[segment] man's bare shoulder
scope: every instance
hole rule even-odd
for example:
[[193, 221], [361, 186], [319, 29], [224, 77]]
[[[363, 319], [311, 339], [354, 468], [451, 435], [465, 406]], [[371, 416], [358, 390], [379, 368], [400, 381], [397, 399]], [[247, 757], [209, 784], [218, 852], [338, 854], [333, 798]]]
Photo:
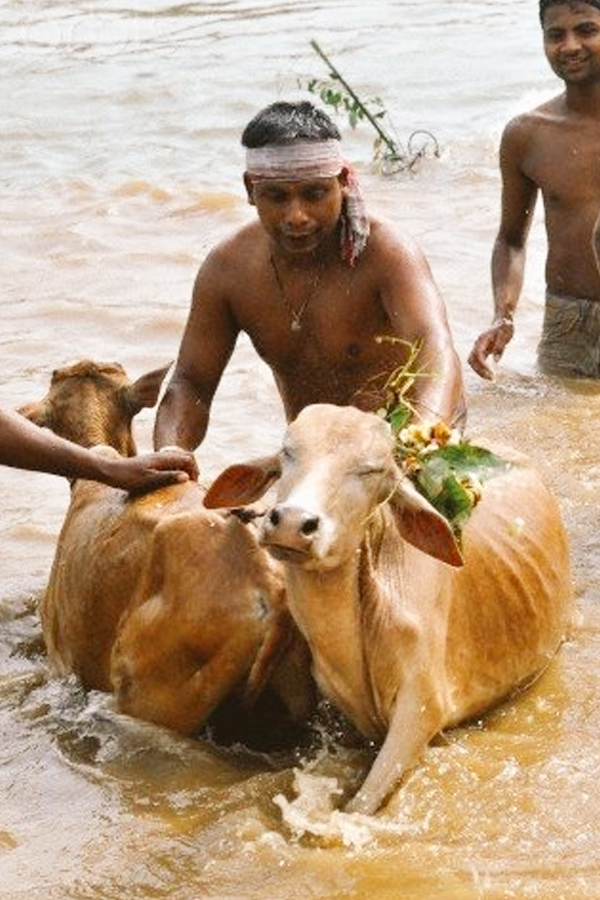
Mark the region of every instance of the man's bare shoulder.
[[519, 114], [510, 119], [504, 128], [502, 138], [504, 143], [526, 139], [538, 131], [541, 125], [556, 124], [562, 121], [565, 117], [564, 95], [558, 95], [532, 109]]
[[213, 247], [207, 257], [207, 262], [217, 265], [221, 265], [226, 261], [228, 265], [238, 260], [248, 259], [248, 255], [254, 256], [263, 246], [265, 242], [265, 234], [259, 222], [252, 222], [242, 226], [225, 237]]
[[199, 267], [194, 286], [194, 301], [201, 299], [203, 303], [207, 303], [207, 297], [211, 297], [215, 302], [223, 300], [229, 302], [237, 293], [241, 284], [246, 284], [255, 277], [255, 273], [260, 269], [260, 260], [265, 258], [265, 233], [258, 223], [249, 223], [239, 228], [223, 238], [211, 248]]
[[416, 241], [396, 223], [389, 219], [371, 216], [370, 220], [371, 228], [369, 240], [369, 247], [370, 255], [379, 257], [383, 255], [392, 255], [409, 257], [418, 252]]

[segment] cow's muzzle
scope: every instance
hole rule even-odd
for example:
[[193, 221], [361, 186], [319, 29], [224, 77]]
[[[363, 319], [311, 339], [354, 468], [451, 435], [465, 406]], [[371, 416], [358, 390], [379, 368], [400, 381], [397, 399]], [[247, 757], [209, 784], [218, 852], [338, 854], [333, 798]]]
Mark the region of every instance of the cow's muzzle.
[[278, 503], [267, 515], [263, 523], [260, 539], [263, 544], [278, 558], [290, 561], [299, 561], [312, 555], [316, 538], [319, 534], [321, 522], [319, 516], [297, 507], [293, 507]]

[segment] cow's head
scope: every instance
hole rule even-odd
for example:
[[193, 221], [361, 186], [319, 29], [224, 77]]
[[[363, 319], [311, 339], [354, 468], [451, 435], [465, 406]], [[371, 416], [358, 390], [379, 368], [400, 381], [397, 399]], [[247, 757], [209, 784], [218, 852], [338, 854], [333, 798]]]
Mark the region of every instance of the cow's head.
[[131, 382], [122, 367], [116, 363], [98, 363], [86, 360], [54, 370], [49, 391], [43, 399], [20, 408], [19, 412], [39, 426], [48, 428], [60, 436], [86, 447], [102, 444], [109, 444], [124, 456], [135, 455], [135, 445], [132, 433], [132, 419], [142, 408], [154, 406], [157, 401], [161, 385], [170, 366], [155, 370]]
[[449, 524], [418, 492], [403, 475], [395, 461], [393, 436], [389, 425], [378, 416], [350, 407], [316, 404], [305, 408], [287, 430], [282, 449], [278, 455], [231, 467], [218, 476], [206, 495], [205, 505], [209, 507], [239, 506], [254, 502], [277, 480], [276, 501], [265, 517], [261, 539], [277, 558], [313, 569], [330, 569], [345, 561], [361, 544], [368, 524], [380, 505], [389, 502], [402, 537], [425, 552], [452, 565], [462, 565], [462, 558]]

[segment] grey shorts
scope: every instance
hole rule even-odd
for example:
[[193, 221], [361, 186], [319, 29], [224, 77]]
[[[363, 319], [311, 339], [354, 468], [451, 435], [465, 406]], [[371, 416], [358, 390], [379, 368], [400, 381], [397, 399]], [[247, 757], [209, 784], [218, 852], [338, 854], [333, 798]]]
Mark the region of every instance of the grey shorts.
[[538, 362], [540, 370], [545, 373], [579, 377], [600, 378], [600, 302], [552, 294], [547, 291], [542, 334], [538, 349]]

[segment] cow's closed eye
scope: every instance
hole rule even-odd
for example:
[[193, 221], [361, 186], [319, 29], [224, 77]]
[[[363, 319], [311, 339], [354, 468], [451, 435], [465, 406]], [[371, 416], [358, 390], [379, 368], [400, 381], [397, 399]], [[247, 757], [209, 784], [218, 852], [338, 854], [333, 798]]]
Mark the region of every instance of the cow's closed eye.
[[280, 452], [280, 456], [282, 461], [289, 462], [293, 462], [295, 459], [295, 455], [290, 447], [283, 447]]
[[383, 474], [385, 470], [385, 466], [371, 465], [364, 465], [357, 469], [354, 473], [359, 477], [364, 478]]

